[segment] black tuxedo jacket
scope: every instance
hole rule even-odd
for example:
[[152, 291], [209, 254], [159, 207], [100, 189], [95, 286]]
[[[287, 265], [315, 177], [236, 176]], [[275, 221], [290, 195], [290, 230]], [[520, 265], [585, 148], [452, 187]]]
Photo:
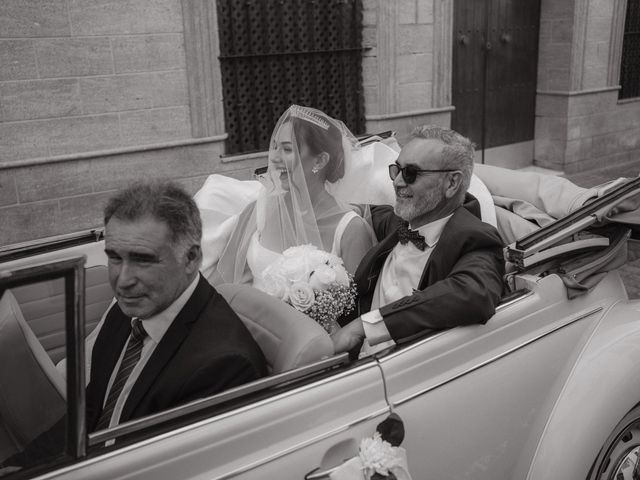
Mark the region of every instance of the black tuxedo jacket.
[[[247, 329], [225, 300], [201, 275], [196, 289], [158, 344], [133, 387], [123, 408], [120, 422], [154, 413], [243, 384], [266, 375], [266, 361], [259, 347]], [[130, 318], [124, 315], [116, 303], [109, 311], [93, 347], [90, 382], [87, 388], [87, 426], [89, 433], [95, 429], [102, 407], [110, 377], [131, 330]]]
[[[502, 294], [504, 269], [503, 244], [496, 229], [480, 220], [477, 201], [469, 195], [464, 206], [458, 208], [446, 224], [439, 239], [426, 264], [417, 289], [411, 294], [380, 308], [380, 312], [392, 338], [398, 343], [426, 333], [432, 330], [485, 322], [493, 315]], [[371, 210], [374, 230], [381, 241], [368, 252], [360, 263], [355, 275], [358, 292], [358, 315], [370, 311], [375, 287], [387, 257], [398, 241], [397, 228], [401, 219], [394, 214], [391, 206], [373, 206]]]

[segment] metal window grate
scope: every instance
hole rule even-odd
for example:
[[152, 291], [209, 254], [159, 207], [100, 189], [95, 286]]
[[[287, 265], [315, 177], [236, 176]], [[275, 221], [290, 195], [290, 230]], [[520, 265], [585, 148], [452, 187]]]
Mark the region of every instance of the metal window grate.
[[622, 54], [620, 79], [621, 89], [618, 95], [620, 99], [640, 97], [640, 1], [629, 0], [627, 3], [627, 9]]
[[218, 0], [217, 3], [226, 130], [229, 136], [226, 142], [227, 154], [267, 150], [272, 130], [277, 120], [290, 104], [295, 103], [317, 108], [342, 121], [356, 134], [363, 133], [365, 128], [362, 85], [362, 0]]

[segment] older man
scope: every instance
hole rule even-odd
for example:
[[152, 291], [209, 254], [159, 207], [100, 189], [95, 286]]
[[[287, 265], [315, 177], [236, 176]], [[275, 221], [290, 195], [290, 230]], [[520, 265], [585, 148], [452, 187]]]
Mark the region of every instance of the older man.
[[423, 126], [414, 130], [395, 163], [388, 168], [397, 195], [395, 207], [372, 207], [373, 225], [380, 243], [370, 250], [360, 264], [355, 275], [359, 296], [359, 316], [332, 336], [337, 352], [349, 351], [361, 344], [365, 337], [370, 346], [406, 340], [433, 330], [486, 322], [494, 313], [501, 296], [504, 265], [501, 240], [496, 230], [478, 218], [477, 202], [466, 194], [472, 173], [474, 157], [473, 143], [455, 131], [435, 126]]
[[191, 197], [178, 186], [167, 182], [134, 184], [109, 200], [104, 212], [105, 232], [105, 249], [108, 259], [109, 280], [117, 299], [88, 340], [87, 358], [91, 358], [89, 383], [87, 389], [87, 425], [90, 432], [213, 394], [258, 378], [266, 374], [266, 362], [261, 351], [249, 332], [224, 299], [198, 272], [202, 257], [200, 243], [202, 228], [198, 209]]

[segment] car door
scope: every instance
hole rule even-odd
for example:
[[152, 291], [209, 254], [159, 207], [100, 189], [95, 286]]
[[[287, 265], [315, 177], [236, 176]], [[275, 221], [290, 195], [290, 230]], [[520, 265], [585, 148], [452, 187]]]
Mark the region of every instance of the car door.
[[[8, 473], [6, 478], [38, 475], [42, 478], [81, 479], [232, 478], [262, 479], [267, 478], [302, 478], [311, 471], [329, 469], [356, 454], [361, 438], [372, 435], [376, 426], [389, 412], [385, 397], [381, 371], [374, 358], [350, 364], [343, 354], [251, 383], [211, 397], [88, 435], [84, 431], [84, 402], [76, 398], [79, 391], [76, 387], [67, 390], [67, 417], [75, 421], [68, 424], [72, 442], [49, 462], [39, 462], [20, 472]], [[74, 308], [76, 319], [67, 322], [67, 338], [83, 338], [78, 329], [77, 313], [82, 309], [83, 300], [65, 302], [65, 309]], [[84, 362], [82, 348], [77, 348], [77, 369], [67, 376], [80, 381], [84, 377], [80, 369]], [[38, 267], [47, 271], [65, 260], [53, 260]], [[73, 288], [68, 299], [82, 298], [68, 281], [65, 286]], [[7, 278], [12, 277], [9, 269], [0, 269]], [[18, 270], [25, 271], [31, 268], [23, 262]], [[3, 385], [3, 390], [10, 390], [11, 385]]]
[[494, 317], [486, 324], [448, 330], [412, 344], [380, 359], [393, 409], [405, 420], [406, 436], [402, 446], [406, 447], [410, 472], [419, 472], [426, 478], [451, 479], [471, 479], [524, 478], [548, 415], [583, 343], [611, 300], [606, 285], [601, 286], [602, 292], [568, 302], [560, 278], [553, 275], [540, 279], [532, 279], [528, 290], [500, 306]]

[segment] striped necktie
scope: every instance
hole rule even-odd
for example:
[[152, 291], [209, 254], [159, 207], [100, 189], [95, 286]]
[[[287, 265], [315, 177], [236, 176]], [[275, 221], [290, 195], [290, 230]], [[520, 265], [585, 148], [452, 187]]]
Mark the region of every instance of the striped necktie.
[[140, 358], [144, 339], [147, 335], [140, 320], [136, 318], [132, 322], [132, 331], [123, 358], [109, 393], [96, 427], [96, 430], [101, 430], [108, 427], [113, 414], [114, 408], [125, 384]]

